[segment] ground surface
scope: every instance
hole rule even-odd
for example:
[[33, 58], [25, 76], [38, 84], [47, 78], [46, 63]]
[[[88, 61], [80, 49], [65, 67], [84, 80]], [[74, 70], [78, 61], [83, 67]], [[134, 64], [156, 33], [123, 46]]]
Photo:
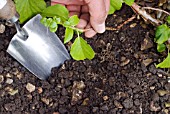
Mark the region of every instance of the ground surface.
[[[59, 68], [53, 68], [51, 77], [46, 81], [41, 81], [30, 73], [5, 52], [10, 40], [15, 33], [15, 29], [11, 27], [6, 27], [6, 32], [0, 35], [0, 114], [94, 114], [157, 114], [168, 114], [170, 110], [169, 106], [170, 100], [169, 92], [170, 90], [170, 84], [167, 79], [167, 75], [165, 71], [155, 68], [155, 63], [158, 63], [160, 57], [156, 51], [155, 44], [152, 43], [154, 37], [152, 25], [146, 25], [141, 23], [142, 19], [140, 20], [135, 19], [135, 20], [126, 25], [119, 31], [107, 31], [103, 34], [96, 36], [92, 39], [87, 40], [92, 46], [97, 54], [93, 60], [77, 61], [71, 60], [66, 62]], [[131, 17], [133, 13], [130, 8], [124, 7], [121, 11], [114, 16], [109, 16], [106, 24], [110, 27], [114, 27], [122, 23], [126, 20]], [[60, 29], [58, 33], [61, 39], [63, 36], [63, 28]], [[143, 41], [147, 41], [149, 41], [148, 45], [143, 45]]]

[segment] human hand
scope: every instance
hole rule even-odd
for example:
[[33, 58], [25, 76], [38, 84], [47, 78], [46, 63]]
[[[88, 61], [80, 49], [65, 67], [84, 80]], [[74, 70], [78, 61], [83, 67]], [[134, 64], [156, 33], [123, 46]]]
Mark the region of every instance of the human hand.
[[70, 16], [74, 15], [78, 15], [78, 16], [80, 19], [80, 23], [76, 26], [81, 29], [87, 29], [89, 30], [85, 31], [85, 36], [91, 38], [89, 37], [93, 37], [96, 33], [103, 33], [105, 30], [105, 22], [109, 9], [110, 4], [110, 0], [51, 0], [51, 5], [60, 4], [66, 6], [66, 7], [69, 11]]

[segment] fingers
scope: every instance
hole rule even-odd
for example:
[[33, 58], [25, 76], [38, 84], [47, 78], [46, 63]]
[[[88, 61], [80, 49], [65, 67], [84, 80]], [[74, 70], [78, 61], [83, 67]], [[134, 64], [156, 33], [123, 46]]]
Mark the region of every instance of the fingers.
[[105, 0], [85, 0], [88, 6], [90, 15], [90, 22], [95, 31], [99, 33], [103, 33], [105, 30], [105, 21], [107, 16], [106, 5]]
[[78, 15], [79, 16], [80, 15], [81, 7], [80, 5], [69, 5], [67, 6], [66, 6], [69, 11], [69, 16]]
[[51, 3], [56, 4], [56, 3], [68, 5], [83, 5], [84, 4], [84, 0], [51, 0]]
[[85, 32], [85, 36], [88, 38], [90, 38], [96, 35], [97, 33], [91, 26], [90, 22], [86, 27], [85, 29], [91, 29]]

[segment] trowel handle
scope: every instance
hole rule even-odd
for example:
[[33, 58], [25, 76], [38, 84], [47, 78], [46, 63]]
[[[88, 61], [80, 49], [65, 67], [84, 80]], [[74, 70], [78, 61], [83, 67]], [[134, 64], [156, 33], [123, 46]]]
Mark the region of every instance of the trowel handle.
[[0, 18], [3, 19], [4, 19], [13, 23], [17, 21], [19, 17], [19, 15], [17, 14], [15, 5], [13, 1], [11, 0], [0, 0]]

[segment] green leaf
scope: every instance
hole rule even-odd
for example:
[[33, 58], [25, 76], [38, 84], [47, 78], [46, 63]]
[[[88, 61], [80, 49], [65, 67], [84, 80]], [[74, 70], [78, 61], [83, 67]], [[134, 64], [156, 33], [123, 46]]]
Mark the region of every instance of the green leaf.
[[29, 19], [37, 14], [42, 12], [42, 9], [43, 11], [46, 7], [46, 2], [45, 4], [44, 0], [15, 0], [16, 8], [17, 11], [20, 15], [20, 19], [19, 17], [20, 23], [23, 23]]
[[63, 25], [65, 27], [70, 27], [71, 25], [69, 21], [65, 21]]
[[51, 27], [49, 28], [51, 32], [56, 32], [58, 28], [58, 24], [56, 27], [52, 28]]
[[155, 66], [158, 68], [158, 67], [161, 68], [170, 68], [170, 53], [168, 53], [168, 55], [166, 59], [162, 62]]
[[165, 51], [166, 47], [165, 44], [158, 44], [157, 47], [158, 52], [162, 52]]
[[113, 14], [116, 10], [120, 10], [122, 6], [123, 1], [121, 0], [110, 0], [110, 7], [109, 14]]
[[79, 23], [79, 19], [77, 15], [75, 15], [71, 16], [68, 20], [69, 23], [70, 21], [71, 26], [75, 26]]
[[170, 24], [170, 16], [168, 16], [167, 19], [168, 24]]
[[61, 18], [56, 18], [58, 17], [54, 16], [53, 19], [57, 24], [61, 24]]
[[51, 32], [56, 32], [58, 28], [58, 27], [57, 23], [53, 20], [50, 24], [50, 26], [49, 27]]
[[135, 0], [123, 0], [125, 3], [126, 4], [130, 6], [133, 4]]
[[169, 39], [170, 35], [170, 28], [165, 24], [163, 24], [157, 27], [155, 35], [156, 39], [156, 43], [161, 44], [165, 42]]
[[87, 44], [87, 42], [81, 37], [77, 37], [79, 38], [76, 38], [73, 44], [72, 44], [70, 53], [73, 58], [73, 59], [78, 60], [90, 59], [90, 60], [94, 58], [95, 54], [95, 53], [89, 44]]
[[69, 13], [66, 7], [58, 4], [56, 5], [47, 7], [47, 8], [42, 11], [41, 15], [45, 17], [54, 17], [55, 16], [61, 18], [62, 21], [64, 21], [68, 20], [69, 16]]
[[73, 37], [74, 32], [73, 29], [69, 28], [66, 28], [65, 33], [64, 44], [70, 41]]
[[41, 24], [42, 24], [47, 27], [48, 27], [47, 22], [47, 18], [43, 17], [45, 18], [43, 18], [40, 20]]

